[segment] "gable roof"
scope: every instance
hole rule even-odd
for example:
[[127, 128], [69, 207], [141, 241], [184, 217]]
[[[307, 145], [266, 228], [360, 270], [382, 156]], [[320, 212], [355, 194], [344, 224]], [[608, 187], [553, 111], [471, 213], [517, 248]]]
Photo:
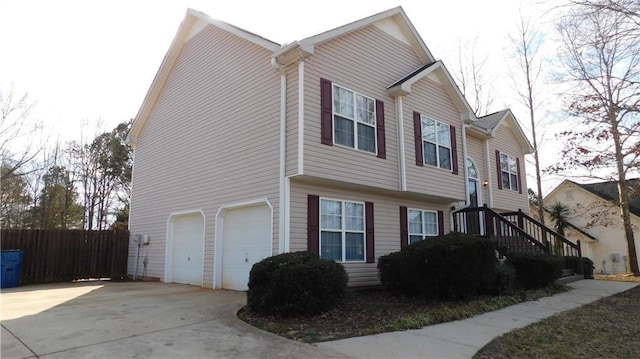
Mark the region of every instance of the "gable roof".
[[208, 25], [212, 25], [253, 43], [266, 49], [274, 52], [280, 50], [280, 45], [272, 41], [219, 20], [214, 19], [203, 13], [192, 9], [188, 9], [168, 50], [159, 68], [128, 133], [127, 138], [128, 143], [135, 146], [139, 134], [142, 129], [151, 110], [182, 48], [182, 45]]
[[487, 137], [495, 137], [497, 130], [501, 124], [508, 124], [513, 130], [517, 140], [521, 145], [524, 153], [529, 154], [533, 153], [534, 149], [519, 122], [513, 114], [510, 109], [507, 109], [483, 116], [471, 124], [471, 129], [477, 133]]
[[[608, 201], [618, 202], [618, 185], [617, 181], [609, 181], [607, 182], [601, 182], [585, 184], [574, 183], [578, 186]], [[638, 192], [638, 187], [640, 183], [640, 179], [636, 178], [637, 179], [630, 179], [626, 181], [627, 186], [631, 189], [632, 193], [631, 199], [629, 204], [630, 212], [640, 217], [640, 195]]]
[[275, 53], [273, 57], [278, 64], [282, 65], [286, 65], [296, 60], [301, 56], [305, 57], [313, 55], [315, 46], [338, 37], [377, 23], [381, 23], [386, 20], [392, 20], [400, 34], [408, 41], [415, 50], [417, 55], [423, 63], [427, 64], [435, 61], [434, 57], [420, 36], [402, 8], [399, 6], [388, 10], [321, 33], [292, 43], [284, 47]]
[[391, 96], [406, 95], [410, 93], [413, 84], [432, 73], [434, 73], [441, 78], [443, 78], [442, 84], [449, 94], [457, 108], [467, 117], [462, 120], [470, 124], [476, 120], [474, 112], [464, 96], [441, 60], [424, 65], [388, 87], [387, 91]]

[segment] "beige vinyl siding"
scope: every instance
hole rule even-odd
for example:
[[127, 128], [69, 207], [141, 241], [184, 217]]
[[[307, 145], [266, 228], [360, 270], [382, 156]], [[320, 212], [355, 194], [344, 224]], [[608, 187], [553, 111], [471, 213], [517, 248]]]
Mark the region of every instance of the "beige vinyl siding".
[[[478, 170], [479, 184], [482, 188], [480, 189], [482, 193], [482, 199], [483, 203], [488, 203], [488, 188], [483, 186], [483, 181], [487, 180], [486, 163], [486, 158], [484, 148], [484, 141], [480, 139], [467, 135], [467, 156], [474, 160]], [[466, 170], [466, 165], [464, 166], [465, 170]], [[489, 158], [491, 159], [491, 155]]]
[[287, 67], [286, 70], [287, 81], [286, 104], [286, 117], [287, 121], [286, 136], [286, 176], [296, 175], [298, 171], [298, 94], [298, 68], [296, 64]]
[[[412, 93], [404, 97], [403, 105], [406, 163], [407, 191], [448, 198], [459, 201], [467, 200], [464, 179], [465, 165], [463, 161], [462, 140], [462, 126], [461, 115], [446, 91], [442, 85], [427, 77], [415, 83], [412, 88]], [[451, 171], [427, 165], [421, 167], [416, 165], [416, 158], [413, 115], [414, 111], [439, 122], [456, 126], [457, 157], [459, 174], [455, 176]]]
[[349, 286], [362, 286], [379, 284], [377, 261], [379, 257], [400, 250], [400, 221], [399, 206], [405, 206], [412, 208], [430, 210], [444, 210], [444, 228], [446, 234], [450, 231], [450, 218], [449, 205], [432, 203], [424, 201], [387, 196], [372, 192], [357, 191], [342, 188], [304, 182], [293, 179], [291, 183], [291, 230], [290, 251], [300, 251], [307, 250], [307, 196], [311, 194], [340, 200], [369, 201], [374, 203], [375, 257], [377, 263], [343, 263], [349, 275]]
[[[394, 190], [399, 190], [399, 169], [397, 141], [397, 123], [394, 99], [387, 94], [386, 90], [388, 86], [410, 73], [422, 65], [412, 48], [374, 26], [370, 26], [316, 46], [314, 56], [305, 60], [305, 107], [304, 174], [313, 176]], [[336, 84], [370, 97], [384, 102], [385, 114], [386, 159], [377, 158], [377, 154], [365, 152], [337, 145], [330, 146], [321, 144], [320, 127], [320, 78], [325, 78]]]
[[[147, 247], [149, 262], [146, 276], [164, 278], [164, 269], [167, 222], [172, 212], [202, 210], [205, 215], [205, 263], [204, 286], [211, 287], [213, 282], [215, 225], [216, 215], [220, 205], [262, 198], [267, 198], [273, 206], [273, 223], [274, 253], [278, 249], [278, 193], [280, 93], [279, 75], [270, 65], [271, 52], [213, 26], [209, 25], [184, 44], [180, 54], [139, 136], [135, 154], [130, 226], [132, 234], [150, 234], [152, 243]], [[135, 246], [132, 242], [130, 249], [129, 273], [135, 268]]]
[[[491, 171], [493, 191], [493, 207], [498, 210], [511, 211], [522, 209], [524, 213], [529, 213], [529, 208], [527, 192], [526, 171], [526, 164], [522, 147], [516, 140], [515, 135], [509, 127], [505, 120], [503, 121], [496, 130], [495, 137], [489, 140], [489, 148], [490, 152], [489, 156], [491, 164]], [[495, 150], [519, 158], [520, 164], [520, 172], [522, 188], [522, 193], [506, 189], [498, 189], [498, 183], [501, 179], [497, 176], [497, 166], [499, 166], [496, 160]]]

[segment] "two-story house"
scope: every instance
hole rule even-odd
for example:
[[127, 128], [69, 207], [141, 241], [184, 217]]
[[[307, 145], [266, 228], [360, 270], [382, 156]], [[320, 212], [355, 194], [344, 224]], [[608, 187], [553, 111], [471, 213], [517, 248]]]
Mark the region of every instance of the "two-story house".
[[299, 41], [281, 45], [189, 9], [135, 119], [128, 139], [135, 149], [130, 221], [131, 234], [151, 236], [150, 244], [138, 250], [132, 240], [128, 272], [173, 282], [240, 290], [246, 289], [249, 271], [255, 262], [277, 253], [307, 250], [344, 264], [348, 272], [350, 286], [379, 284], [376, 259], [411, 243], [452, 231], [452, 210], [467, 206], [487, 206], [502, 210], [528, 209], [523, 156], [533, 150], [512, 112], [507, 110], [477, 118], [442, 62], [434, 58], [400, 6]]

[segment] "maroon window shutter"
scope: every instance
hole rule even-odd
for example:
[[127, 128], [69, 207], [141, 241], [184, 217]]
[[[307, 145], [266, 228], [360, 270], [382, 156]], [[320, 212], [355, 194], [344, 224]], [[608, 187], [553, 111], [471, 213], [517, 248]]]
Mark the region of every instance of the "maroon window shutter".
[[321, 79], [321, 143], [327, 145], [333, 145], [333, 129], [332, 98], [332, 85], [331, 81], [325, 79]]
[[414, 137], [415, 141], [416, 161], [416, 166], [423, 166], [424, 164], [423, 148], [422, 135], [421, 114], [417, 112], [413, 112], [414, 126]]
[[496, 155], [496, 159], [497, 173], [497, 179], [498, 189], [503, 189], [502, 184], [502, 178], [500, 160], [500, 151], [498, 150], [495, 151]]
[[374, 239], [375, 235], [374, 230], [374, 207], [373, 202], [365, 202], [366, 240], [366, 263], [375, 263], [375, 246]]
[[315, 195], [308, 195], [308, 212], [307, 223], [308, 227], [307, 250], [313, 253], [319, 254], [319, 239], [320, 235], [319, 220], [319, 196]]
[[438, 228], [438, 235], [444, 235], [444, 212], [440, 210], [438, 212], [437, 210]]
[[407, 207], [401, 206], [400, 207], [400, 237], [401, 241], [400, 245], [401, 249], [407, 246], [409, 242], [408, 231], [408, 220]]
[[520, 162], [518, 157], [516, 157], [517, 179], [518, 177], [518, 190], [521, 195], [522, 193], [522, 182], [521, 177]]
[[455, 126], [451, 125], [450, 126], [451, 147], [452, 167], [452, 173], [456, 175], [458, 175], [458, 164], [457, 147], [456, 130]]
[[377, 143], [378, 149], [377, 157], [379, 158], [386, 159], [386, 148], [385, 125], [384, 106], [384, 102], [376, 99], [376, 117]]

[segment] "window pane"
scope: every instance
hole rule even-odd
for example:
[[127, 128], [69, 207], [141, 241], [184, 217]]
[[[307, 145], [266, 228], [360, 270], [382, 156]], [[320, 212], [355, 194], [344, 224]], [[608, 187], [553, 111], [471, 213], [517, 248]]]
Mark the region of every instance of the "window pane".
[[435, 121], [422, 117], [422, 130], [423, 140], [428, 141], [434, 143], [436, 143], [436, 134]]
[[344, 145], [345, 146], [354, 147], [354, 122], [348, 119], [336, 115], [334, 118], [334, 140], [336, 144]]
[[513, 174], [512, 173], [510, 177], [511, 179], [511, 189], [515, 191], [518, 191], [518, 186], [517, 175]]
[[409, 210], [408, 212], [409, 228], [409, 233], [418, 234], [422, 234], [423, 225], [422, 212], [422, 211]]
[[437, 128], [438, 132], [437, 134], [438, 144], [442, 146], [448, 147], [452, 147], [450, 145], [450, 129], [448, 125], [438, 123]]
[[446, 169], [451, 169], [451, 156], [450, 149], [445, 147], [440, 146], [439, 149], [439, 167]]
[[508, 157], [504, 154], [500, 154], [500, 162], [501, 170], [503, 171], [507, 171], [509, 170]]
[[504, 189], [508, 189], [510, 188], [509, 181], [509, 173], [507, 172], [502, 171], [501, 173], [502, 175], [502, 186]]
[[342, 227], [342, 209], [341, 202], [337, 201], [327, 200], [322, 199], [321, 202], [321, 222], [320, 224], [322, 229], [329, 229], [340, 230]]
[[509, 159], [509, 171], [513, 173], [517, 173], [517, 167], [515, 157], [509, 156], [508, 155]]
[[467, 162], [467, 172], [469, 177], [472, 178], [477, 179], [479, 178], [477, 169], [476, 168], [472, 161], [468, 159]]
[[436, 149], [436, 145], [428, 142], [423, 141], [424, 147], [424, 163], [428, 165], [431, 165], [436, 166], [437, 164]]
[[353, 102], [354, 102], [353, 96], [353, 92], [336, 86], [334, 86], [334, 112], [341, 115], [346, 117], [353, 118], [354, 116]]
[[345, 226], [346, 230], [364, 231], [364, 223], [363, 204], [357, 203], [345, 202]]
[[364, 233], [346, 233], [345, 254], [345, 261], [361, 260], [360, 261], [364, 260]]
[[365, 151], [376, 153], [375, 138], [375, 128], [364, 124], [358, 123], [358, 149]]
[[358, 121], [366, 123], [370, 125], [375, 125], [374, 108], [374, 102], [373, 100], [360, 95], [356, 95], [356, 112]]
[[410, 236], [409, 237], [409, 244], [412, 244], [420, 241], [423, 240], [423, 236], [419, 235], [420, 236], [412, 235]]
[[321, 231], [321, 241], [320, 256], [325, 259], [331, 260], [342, 261], [342, 234], [339, 232], [333, 232]]
[[433, 212], [426, 212], [424, 213], [425, 219], [425, 225], [426, 233], [424, 234], [431, 235], [438, 235], [437, 213]]

